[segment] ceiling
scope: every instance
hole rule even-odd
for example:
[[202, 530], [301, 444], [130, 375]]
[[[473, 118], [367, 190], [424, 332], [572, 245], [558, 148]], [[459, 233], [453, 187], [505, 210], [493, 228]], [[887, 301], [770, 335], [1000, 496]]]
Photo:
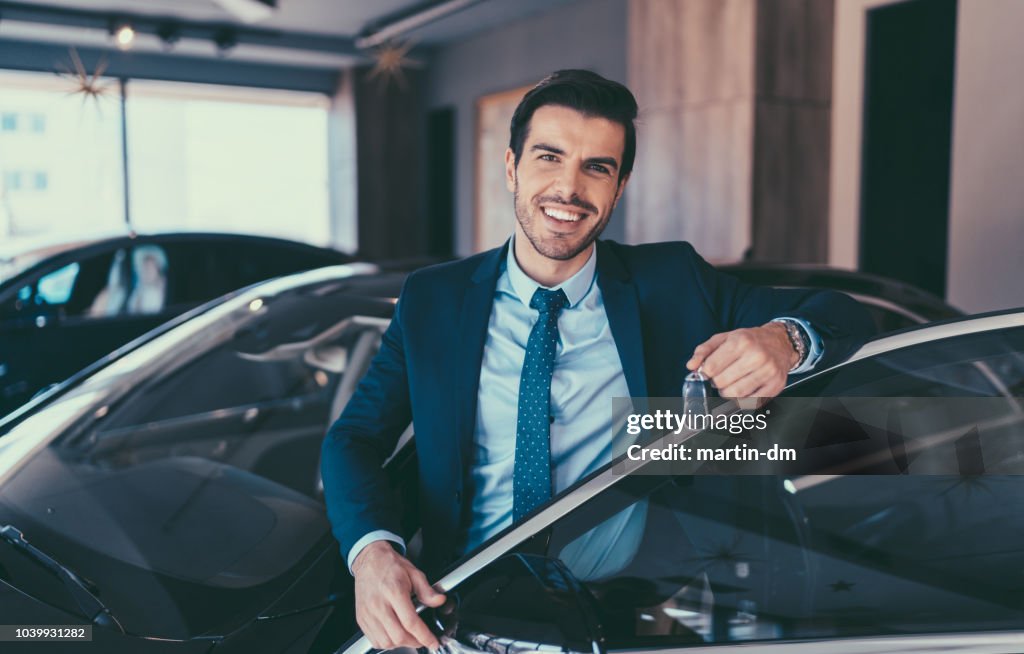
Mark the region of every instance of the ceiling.
[[[0, 38], [78, 46], [113, 47], [106, 25], [112, 17], [148, 18], [151, 25], [168, 20], [187, 25], [206, 26], [235, 26], [240, 30], [239, 45], [228, 53], [232, 59], [274, 62], [329, 68], [343, 67], [366, 59], [366, 55], [354, 46], [357, 38], [402, 16], [445, 4], [443, 0], [278, 0], [278, 8], [268, 19], [247, 25], [213, 0], [19, 0], [15, 2], [0, 2]], [[575, 0], [478, 0], [457, 11], [400, 35], [420, 46], [432, 47], [455, 41], [566, 4]], [[187, 33], [170, 49], [154, 34], [140, 29], [134, 49], [192, 56], [218, 56], [217, 47], [199, 31]], [[275, 32], [290, 38], [261, 41], [258, 32]], [[245, 37], [246, 29], [255, 35], [252, 39]]]

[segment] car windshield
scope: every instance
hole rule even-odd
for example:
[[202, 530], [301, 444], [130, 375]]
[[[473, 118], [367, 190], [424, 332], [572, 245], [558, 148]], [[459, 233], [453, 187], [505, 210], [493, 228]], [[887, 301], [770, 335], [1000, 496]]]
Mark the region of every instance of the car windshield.
[[[130, 632], [166, 639], [225, 633], [240, 616], [254, 617], [290, 587], [315, 558], [338, 555], [324, 512], [318, 482], [320, 444], [328, 426], [368, 364], [389, 321], [401, 277], [346, 278], [335, 268], [302, 275], [313, 283], [270, 282], [186, 322], [132, 352], [21, 423], [0, 440], [0, 525], [13, 524], [35, 545], [96, 584], [105, 603]], [[59, 581], [21, 560], [11, 548], [0, 548], [0, 573], [8, 584], [73, 613], [76, 606]]]

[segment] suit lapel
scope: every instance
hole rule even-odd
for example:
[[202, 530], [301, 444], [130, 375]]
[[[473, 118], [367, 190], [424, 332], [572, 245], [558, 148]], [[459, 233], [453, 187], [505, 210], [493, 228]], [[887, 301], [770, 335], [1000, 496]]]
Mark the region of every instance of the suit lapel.
[[647, 391], [640, 309], [636, 288], [631, 281], [629, 273], [613, 250], [602, 241], [598, 241], [598, 284], [601, 291], [612, 334], [615, 341], [630, 394], [634, 397], [646, 397]]
[[495, 289], [500, 270], [500, 264], [506, 257], [508, 242], [504, 246], [486, 253], [470, 280], [464, 296], [459, 318], [458, 329], [455, 400], [456, 416], [456, 429], [459, 445], [459, 453], [464, 462], [469, 456], [476, 420], [480, 376], [484, 346], [486, 342], [487, 328], [493, 304]]

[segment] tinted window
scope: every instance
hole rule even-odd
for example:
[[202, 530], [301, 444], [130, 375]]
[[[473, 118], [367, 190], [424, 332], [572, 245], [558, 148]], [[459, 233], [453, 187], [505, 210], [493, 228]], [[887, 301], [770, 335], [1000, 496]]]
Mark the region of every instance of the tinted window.
[[114, 252], [108, 252], [92, 256], [63, 266], [43, 275], [36, 281], [19, 289], [17, 295], [0, 307], [0, 317], [8, 319], [22, 319], [33, 320], [38, 317], [76, 317], [93, 315], [93, 305], [99, 303], [105, 306], [108, 293], [104, 292], [109, 284], [115, 262], [124, 262], [128, 256], [126, 250], [120, 249]]
[[[130, 632], [184, 639], [234, 628], [238, 615], [253, 616], [286, 591], [317, 556], [337, 552], [317, 489], [320, 443], [351, 384], [345, 378], [363, 374], [387, 320], [352, 316], [363, 308], [379, 316], [391, 312], [391, 302], [338, 296], [336, 284], [267, 298], [264, 304], [239, 308], [236, 327], [210, 332], [218, 341], [186, 347], [176, 360], [150, 370], [115, 400], [93, 409], [87, 423], [65, 433], [0, 484], [0, 524], [15, 524], [30, 541], [96, 583], [101, 597]], [[68, 611], [79, 612], [68, 592], [7, 548], [0, 548], [0, 577]]]
[[[887, 474], [813, 475], [758, 475], [631, 476], [554, 524], [546, 553], [557, 558], [596, 596], [609, 649], [740, 641], [1019, 628], [1024, 618], [1024, 585], [1015, 571], [1024, 570], [1024, 525], [1016, 518], [1024, 508], [1024, 412], [1017, 397], [1022, 391], [1024, 329], [951, 338], [860, 361], [794, 388], [789, 395], [843, 396], [843, 403], [858, 421], [864, 412], [882, 413], [887, 430], [881, 440]], [[766, 438], [810, 449], [801, 430], [829, 411], [826, 400], [783, 400], [809, 406], [804, 412], [778, 411], [784, 419], [770, 423]], [[696, 445], [721, 435], [709, 433], [696, 437]], [[902, 447], [892, 447], [893, 439], [904, 439]]]

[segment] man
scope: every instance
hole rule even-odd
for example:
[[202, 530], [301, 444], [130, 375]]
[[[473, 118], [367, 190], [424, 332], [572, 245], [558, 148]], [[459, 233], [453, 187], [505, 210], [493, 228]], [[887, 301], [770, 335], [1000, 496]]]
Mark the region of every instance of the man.
[[700, 367], [725, 398], [771, 398], [780, 392], [789, 376], [837, 361], [871, 331], [866, 313], [846, 296], [824, 292], [771, 290], [747, 286], [715, 271], [685, 242], [627, 246], [597, 240], [627, 186], [635, 154], [636, 101], [626, 87], [587, 71], [568, 70], [552, 74], [527, 93], [514, 114], [505, 165], [516, 216], [513, 237], [504, 247], [459, 261], [422, 270], [409, 276], [377, 358], [323, 444], [323, 475], [329, 518], [355, 580], [357, 621], [375, 648], [439, 645], [414, 611], [411, 596], [432, 607], [444, 602], [421, 571], [404, 557], [399, 504], [380, 468], [410, 420], [414, 420], [419, 466], [419, 493], [423, 543], [422, 568], [432, 575], [611, 459], [611, 397], [678, 396], [685, 374]]

